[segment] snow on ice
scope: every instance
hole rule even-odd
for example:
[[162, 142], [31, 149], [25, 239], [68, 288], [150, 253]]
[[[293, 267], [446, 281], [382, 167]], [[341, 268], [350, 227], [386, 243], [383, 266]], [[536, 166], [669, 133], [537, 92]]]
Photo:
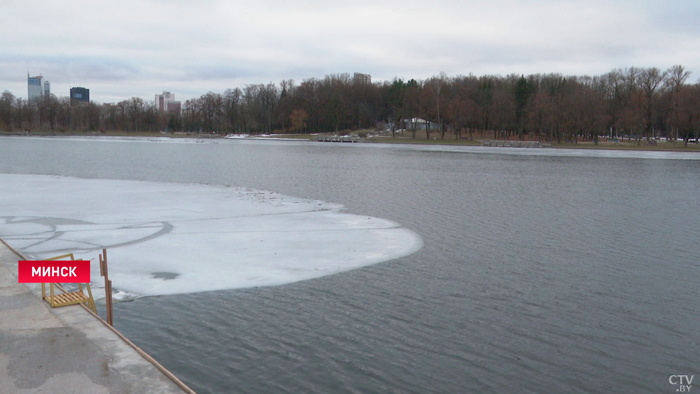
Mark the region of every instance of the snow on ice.
[[96, 180], [38, 175], [0, 175], [0, 237], [33, 260], [73, 252], [78, 259], [92, 260], [92, 282], [101, 283], [97, 256], [104, 247], [108, 249], [110, 279], [121, 294], [148, 295], [174, 294], [284, 284], [328, 275], [390, 260], [413, 253], [422, 247], [422, 240], [417, 234], [389, 220], [346, 213], [341, 205], [286, 196], [266, 191], [220, 186], [116, 180]]

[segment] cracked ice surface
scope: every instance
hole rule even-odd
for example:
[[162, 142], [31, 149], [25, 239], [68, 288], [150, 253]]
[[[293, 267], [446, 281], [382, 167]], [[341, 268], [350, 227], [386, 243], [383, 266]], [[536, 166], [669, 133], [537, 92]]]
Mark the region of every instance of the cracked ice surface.
[[341, 205], [280, 195], [266, 191], [206, 185], [114, 180], [93, 180], [53, 176], [0, 174], [0, 237], [32, 259], [40, 259], [73, 252], [78, 259], [92, 260], [92, 281], [101, 283], [97, 257], [102, 248], [108, 248], [109, 275], [115, 288], [138, 295], [173, 294], [282, 284], [334, 274], [411, 254], [422, 247], [422, 240], [417, 234], [389, 220], [345, 213]]

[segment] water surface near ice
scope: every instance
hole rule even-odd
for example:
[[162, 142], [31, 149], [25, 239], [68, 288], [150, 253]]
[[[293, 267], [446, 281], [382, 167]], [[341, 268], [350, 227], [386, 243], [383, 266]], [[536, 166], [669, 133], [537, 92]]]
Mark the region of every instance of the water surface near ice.
[[40, 259], [73, 252], [77, 258], [92, 260], [92, 281], [100, 284], [97, 256], [103, 247], [108, 249], [109, 272], [114, 288], [138, 295], [159, 295], [283, 284], [332, 274], [412, 254], [422, 246], [422, 240], [417, 234], [390, 220], [346, 213], [341, 205], [286, 196], [266, 191], [220, 186], [115, 180], [96, 180], [40, 175], [0, 175], [0, 237], [30, 258]]

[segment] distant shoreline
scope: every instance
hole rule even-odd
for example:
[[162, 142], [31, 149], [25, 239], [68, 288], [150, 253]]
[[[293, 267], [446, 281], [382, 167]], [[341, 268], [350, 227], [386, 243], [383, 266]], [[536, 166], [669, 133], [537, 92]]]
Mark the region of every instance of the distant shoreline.
[[[700, 152], [700, 143], [688, 143], [687, 148], [682, 140], [672, 141], [658, 141], [655, 146], [647, 144], [645, 140], [622, 140], [616, 141], [602, 137], [597, 145], [592, 141], [586, 141], [559, 143], [548, 141], [551, 147], [543, 148], [519, 148], [523, 149], [584, 149], [617, 150], [667, 151], [690, 152]], [[0, 136], [47, 137], [119, 137], [142, 138], [163, 138], [228, 139], [220, 134], [196, 133], [127, 132], [58, 132], [54, 131], [22, 132], [17, 131], [13, 132], [0, 132]], [[411, 138], [410, 133], [406, 133], [402, 136], [397, 132], [396, 138], [389, 135], [369, 136], [360, 140], [365, 143], [378, 143], [424, 145], [479, 146], [484, 146], [485, 142], [496, 139], [486, 138], [480, 138], [476, 132], [473, 140], [463, 138], [459, 140], [452, 138], [441, 139], [439, 133], [435, 133], [435, 137], [430, 139], [422, 138]], [[240, 135], [242, 139], [273, 139], [302, 140], [312, 141], [320, 135], [336, 135], [340, 133], [320, 133], [316, 134], [290, 134]], [[508, 141], [521, 141], [516, 138], [512, 138]], [[357, 135], [357, 132], [351, 133]], [[534, 141], [530, 139], [526, 141]]]

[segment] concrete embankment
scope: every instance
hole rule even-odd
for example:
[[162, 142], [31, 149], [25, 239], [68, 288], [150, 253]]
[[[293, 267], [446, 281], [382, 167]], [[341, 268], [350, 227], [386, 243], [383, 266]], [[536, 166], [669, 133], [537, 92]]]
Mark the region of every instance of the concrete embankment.
[[18, 260], [25, 260], [0, 240], [0, 394], [56, 393], [87, 394], [116, 393], [195, 393], [124, 337], [82, 306], [76, 305], [53, 309], [41, 299], [41, 284], [19, 284], [17, 274]]

